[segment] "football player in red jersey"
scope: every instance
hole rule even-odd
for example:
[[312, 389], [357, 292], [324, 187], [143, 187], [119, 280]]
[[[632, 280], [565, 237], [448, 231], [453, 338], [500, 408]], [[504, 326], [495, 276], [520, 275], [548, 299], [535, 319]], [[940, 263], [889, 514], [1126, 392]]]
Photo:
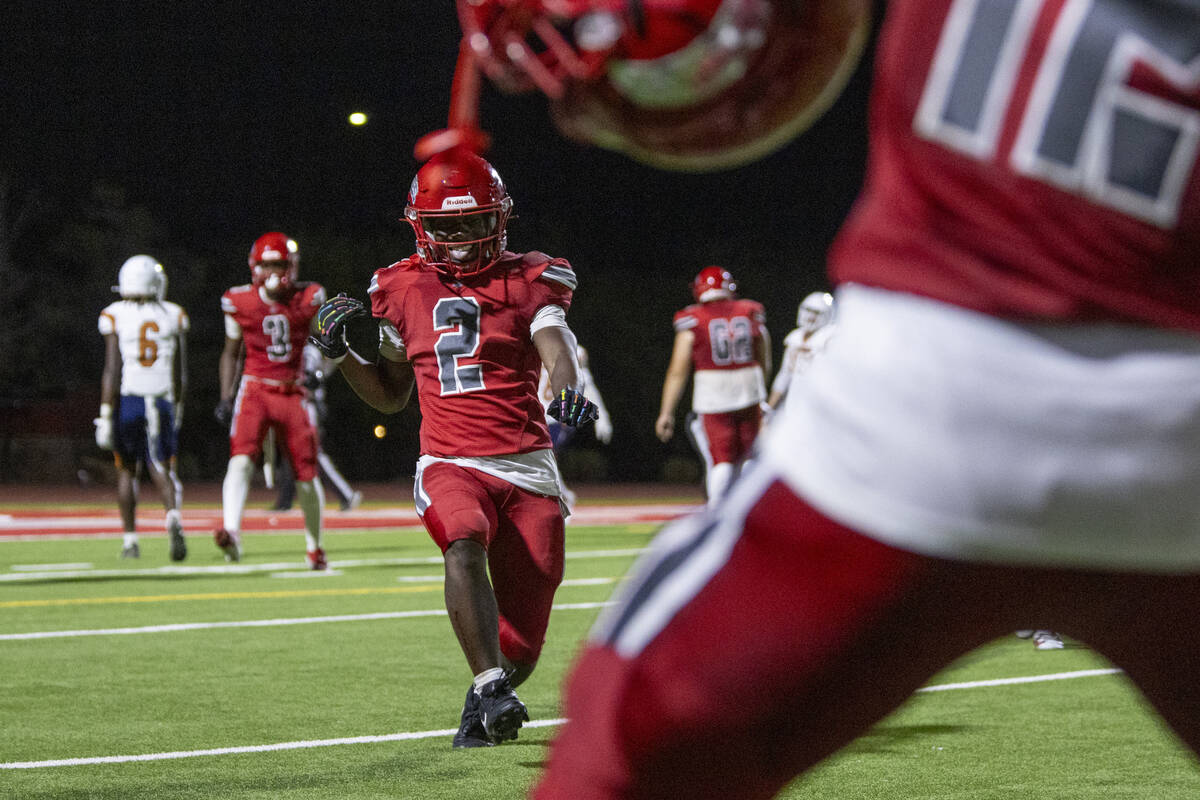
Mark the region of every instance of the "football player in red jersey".
[[340, 360], [342, 373], [361, 399], [383, 412], [403, 410], [415, 383], [421, 412], [421, 454], [416, 470], [415, 503], [424, 525], [445, 556], [445, 606], [473, 676], [453, 747], [484, 747], [512, 738], [529, 715], [513, 689], [531, 674], [542, 649], [554, 593], [563, 575], [565, 506], [561, 500], [561, 483], [537, 387], [540, 369], [545, 365], [556, 397], [548, 412], [562, 423], [577, 426], [596, 419], [596, 407], [581, 394], [575, 338], [565, 321], [577, 280], [569, 262], [537, 252], [520, 254], [506, 250], [506, 226], [513, 204], [498, 173], [486, 160], [458, 148], [440, 154], [420, 168], [412, 184], [405, 213], [416, 235], [417, 253], [375, 273], [367, 290], [380, 333], [379, 357], [372, 363], [346, 348], [344, 323], [367, 312], [362, 302], [339, 294], [321, 308], [316, 342], [328, 357]]
[[[219, 364], [221, 399], [214, 415], [221, 424], [230, 426], [231, 455], [223, 485], [223, 526], [213, 534], [217, 545], [231, 562], [239, 560], [242, 554], [241, 523], [256, 459], [261, 459], [263, 440], [272, 428], [287, 449], [305, 522], [307, 562], [312, 570], [326, 570], [328, 562], [322, 546], [323, 488], [317, 473], [318, 439], [315, 411], [307, 400], [301, 357], [314, 318], [326, 295], [320, 283], [298, 280], [299, 249], [295, 241], [281, 232], [269, 232], [255, 240], [248, 258], [253, 282], [228, 289], [221, 298], [226, 337]], [[243, 373], [238, 381], [238, 363], [244, 357]]]
[[[1200, 417], [1200, 173], [1200, 9], [1195, 2], [1116, 0], [895, 0], [887, 5], [876, 52], [866, 186], [830, 254], [839, 332], [765, 436], [762, 455], [716, 510], [667, 527], [597, 624], [569, 680], [564, 725], [534, 798], [764, 798], [868, 729], [954, 659], [1016, 628], [1051, 628], [1085, 641], [1121, 668], [1189, 748], [1200, 751]], [[652, 135], [658, 111], [603, 96], [590, 82], [607, 70], [649, 92], [670, 57], [631, 64], [628, 52], [607, 52], [597, 43], [671, 39], [645, 24], [647, 8], [691, 10], [699, 21], [757, 6], [785, 16], [796, 9], [849, 8], [863, 3], [735, 0], [664, 2], [461, 0], [467, 46], [492, 74], [562, 74], [562, 96], [589, 95], [649, 151], [673, 149]], [[705, 115], [711, 104], [753, 109], [737, 77], [712, 96], [676, 108], [678, 116], [718, 135], [722, 117]], [[808, 78], [799, 61], [751, 73], [784, 93]], [[575, 37], [527, 57], [524, 33], [564, 31]], [[719, 25], [677, 47], [737, 38]], [[812, 47], [839, 47], [813, 28]]]
[[762, 405], [766, 398], [765, 377], [770, 371], [770, 341], [763, 306], [755, 301], [736, 297], [736, 283], [728, 271], [716, 265], [703, 268], [691, 283], [696, 302], [674, 314], [675, 339], [664, 383], [655, 430], [660, 441], [667, 442], [674, 436], [676, 409], [694, 367], [692, 410], [688, 421], [690, 437], [705, 461], [708, 504], [715, 505], [739, 473], [763, 424]]

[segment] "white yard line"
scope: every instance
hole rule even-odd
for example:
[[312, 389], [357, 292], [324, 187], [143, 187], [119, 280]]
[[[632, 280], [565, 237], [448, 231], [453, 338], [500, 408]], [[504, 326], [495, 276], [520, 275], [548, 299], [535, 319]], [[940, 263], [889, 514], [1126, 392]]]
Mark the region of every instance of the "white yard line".
[[[0, 641], [19, 641], [98, 636], [139, 635], [218, 629], [272, 627], [311, 624], [369, 621], [440, 616], [447, 615], [444, 609], [421, 610], [307, 617], [185, 623], [131, 627], [46, 631], [0, 634]], [[607, 602], [593, 602], [591, 603], [555, 604], [552, 610], [579, 610], [600, 608], [611, 604]]]
[[[258, 745], [250, 745], [129, 755], [101, 756], [0, 763], [0, 769], [12, 770], [154, 761], [209, 756], [269, 752], [360, 744], [372, 744], [453, 736], [457, 729], [436, 730], [360, 736], [318, 740], [304, 740]], [[935, 685], [918, 690], [922, 692], [944, 691], [991, 687], [1112, 675], [1121, 672], [1116, 669], [1098, 669], [1011, 678]], [[565, 717], [526, 723], [525, 728], [551, 727], [566, 723]]]
[[[14, 572], [0, 574], [0, 583], [69, 578], [104, 578], [138, 576], [206, 575], [250, 574], [254, 573], [288, 571], [304, 566], [302, 561], [285, 562], [221, 564], [208, 566], [167, 565], [153, 568], [101, 569], [69, 568], [80, 566], [75, 564], [53, 565], [39, 565], [46, 568], [39, 571], [34, 570], [35, 565], [29, 565], [19, 570], [13, 566]], [[333, 569], [360, 567], [430, 565], [443, 563], [442, 555], [422, 557], [335, 560], [328, 562]], [[627, 548], [623, 549], [568, 552], [565, 559], [615, 558], [641, 555], [643, 548]]]
[[1033, 676], [1019, 677], [967, 682], [930, 685], [917, 690], [919, 692], [934, 692], [1032, 683], [1119, 674], [1123, 671], [1116, 668], [1104, 668]]

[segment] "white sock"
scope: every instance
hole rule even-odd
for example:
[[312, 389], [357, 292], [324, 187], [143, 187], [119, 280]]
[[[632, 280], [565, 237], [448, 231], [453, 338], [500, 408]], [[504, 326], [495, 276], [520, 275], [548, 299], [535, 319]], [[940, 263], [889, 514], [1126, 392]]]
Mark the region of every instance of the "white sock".
[[734, 478], [734, 465], [728, 462], [721, 462], [712, 465], [709, 469], [706, 478], [706, 486], [708, 497], [708, 504], [710, 508], [716, 505], [725, 493]]
[[236, 534], [240, 529], [240, 525], [248, 494], [254, 467], [253, 461], [249, 455], [237, 455], [230, 459], [222, 490], [223, 512], [223, 526], [228, 532]]
[[317, 476], [312, 481], [296, 483], [297, 495], [305, 522], [305, 534], [307, 550], [311, 552], [321, 548], [323, 512], [325, 501], [322, 483]]
[[503, 668], [497, 667], [485, 670], [474, 677], [474, 684], [476, 692], [479, 693], [484, 686], [504, 676], [504, 672]]
[[123, 547], [130, 547], [138, 544], [138, 535], [134, 532], [125, 532], [123, 540]]
[[177, 509], [169, 509], [165, 515], [165, 525], [168, 532], [169, 532], [173, 524], [178, 525], [182, 530], [181, 512]]

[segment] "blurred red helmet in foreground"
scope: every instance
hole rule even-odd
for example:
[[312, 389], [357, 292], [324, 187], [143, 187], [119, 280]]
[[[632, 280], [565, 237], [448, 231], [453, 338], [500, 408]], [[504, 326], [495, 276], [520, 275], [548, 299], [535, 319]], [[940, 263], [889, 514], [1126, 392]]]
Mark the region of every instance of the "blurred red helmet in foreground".
[[495, 85], [512, 92], [539, 89], [550, 97], [552, 117], [563, 132], [577, 140], [624, 152], [641, 161], [664, 168], [698, 171], [735, 167], [773, 151], [810, 126], [832, 104], [856, 66], [869, 33], [870, 3], [866, 0], [456, 0], [467, 49]]

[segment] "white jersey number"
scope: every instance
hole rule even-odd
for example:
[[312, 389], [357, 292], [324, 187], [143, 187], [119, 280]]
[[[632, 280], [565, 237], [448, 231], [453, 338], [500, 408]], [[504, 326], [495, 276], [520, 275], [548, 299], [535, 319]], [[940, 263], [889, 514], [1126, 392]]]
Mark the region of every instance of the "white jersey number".
[[269, 360], [276, 362], [285, 362], [290, 360], [292, 349], [289, 319], [284, 315], [267, 315], [263, 321], [263, 331], [270, 341], [266, 349]]
[[469, 297], [440, 298], [433, 310], [433, 331], [442, 331], [435, 344], [435, 350], [442, 396], [485, 389], [481, 364], [459, 364], [459, 359], [476, 356], [480, 343], [480, 323], [481, 311], [477, 299]]
[[[1057, 15], [1044, 50], [1038, 50], [1032, 85], [1007, 162], [1014, 171], [1168, 230], [1176, 224], [1187, 181], [1195, 168], [1200, 137], [1200, 111], [1193, 106], [1200, 85], [1200, 11], [1195, 3], [1128, 0], [1067, 0]], [[1045, 0], [953, 0], [913, 125], [919, 135], [982, 161], [995, 157], [1018, 77], [1026, 70], [1033, 34], [1049, 3]]]
[[717, 318], [709, 322], [709, 337], [713, 362], [717, 365], [748, 364], [754, 360], [753, 341], [753, 326], [748, 318], [739, 316], [728, 319]]

